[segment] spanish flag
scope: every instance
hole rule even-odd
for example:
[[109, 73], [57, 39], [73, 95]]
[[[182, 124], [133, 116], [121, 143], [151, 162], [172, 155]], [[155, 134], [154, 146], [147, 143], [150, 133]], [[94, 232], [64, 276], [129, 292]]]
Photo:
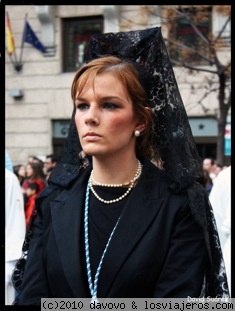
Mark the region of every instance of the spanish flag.
[[7, 49], [9, 56], [11, 56], [15, 49], [14, 40], [13, 35], [11, 30], [10, 21], [8, 14], [7, 12], [6, 19], [6, 26], [7, 42]]

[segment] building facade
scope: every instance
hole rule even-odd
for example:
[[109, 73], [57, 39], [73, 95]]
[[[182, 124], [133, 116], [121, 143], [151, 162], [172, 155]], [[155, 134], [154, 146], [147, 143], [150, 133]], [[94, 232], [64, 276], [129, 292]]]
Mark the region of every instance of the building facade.
[[[59, 154], [68, 132], [69, 122], [72, 114], [73, 106], [70, 90], [76, 70], [83, 62], [83, 57], [86, 47], [86, 43], [92, 33], [126, 31], [161, 26], [163, 34], [167, 36], [167, 28], [162, 25], [162, 19], [159, 13], [161, 9], [159, 6], [113, 5], [51, 5], [6, 5], [5, 8], [9, 18], [12, 32], [14, 36], [15, 49], [10, 57], [7, 51], [5, 57], [6, 62], [5, 71], [5, 110], [6, 130], [5, 134], [6, 148], [14, 164], [25, 163], [30, 155], [42, 157], [51, 153]], [[214, 156], [218, 131], [216, 116], [218, 109], [218, 101], [216, 91], [206, 98], [204, 106], [197, 104], [200, 98], [203, 85], [202, 81], [208, 80], [208, 73], [190, 73], [184, 67], [174, 67], [175, 74], [183, 101], [187, 112], [194, 137], [202, 156]], [[23, 41], [23, 36], [26, 19], [42, 44], [46, 47], [46, 53], [43, 53], [33, 45]], [[222, 58], [230, 57], [231, 49], [226, 49], [221, 53]], [[215, 31], [219, 26], [214, 23]], [[230, 155], [228, 150], [228, 160]]]

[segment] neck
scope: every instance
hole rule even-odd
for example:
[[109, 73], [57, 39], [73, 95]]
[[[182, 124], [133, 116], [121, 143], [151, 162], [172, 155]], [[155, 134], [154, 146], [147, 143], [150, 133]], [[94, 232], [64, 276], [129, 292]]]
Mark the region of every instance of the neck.
[[135, 175], [138, 168], [138, 161], [135, 156], [134, 156], [127, 159], [110, 159], [112, 160], [105, 159], [107, 160], [101, 159], [101, 160], [93, 157], [92, 161], [93, 165], [93, 177], [97, 182], [105, 184], [127, 184], [134, 176]]
[[[131, 191], [135, 185], [139, 178], [142, 172], [142, 165], [139, 160], [136, 159], [138, 164], [138, 167], [133, 178], [127, 183], [126, 182], [119, 184], [121, 183], [100, 183], [96, 181], [94, 181], [93, 172], [92, 170], [91, 175], [88, 184], [88, 191], [90, 188], [96, 198], [100, 201], [106, 204], [116, 203], [126, 197]], [[128, 184], [128, 187], [124, 194], [123, 193], [120, 197], [110, 200], [106, 200], [99, 196], [98, 194], [93, 187], [92, 183], [94, 182], [97, 185], [108, 187], [119, 187]]]

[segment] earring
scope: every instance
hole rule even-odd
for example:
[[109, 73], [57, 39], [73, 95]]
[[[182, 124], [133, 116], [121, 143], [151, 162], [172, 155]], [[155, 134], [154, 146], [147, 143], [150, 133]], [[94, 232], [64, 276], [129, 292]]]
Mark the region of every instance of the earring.
[[136, 137], [140, 136], [140, 131], [139, 130], [135, 130], [134, 134], [135, 134]]

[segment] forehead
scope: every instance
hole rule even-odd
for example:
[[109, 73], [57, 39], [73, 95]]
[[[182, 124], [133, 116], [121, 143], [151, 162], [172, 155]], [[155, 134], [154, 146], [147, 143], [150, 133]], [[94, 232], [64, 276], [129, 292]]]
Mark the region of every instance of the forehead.
[[128, 92], [124, 83], [118, 75], [117, 73], [113, 72], [103, 72], [95, 75], [87, 76], [83, 77], [81, 76], [78, 82], [77, 89], [77, 96], [79, 95], [80, 96], [85, 93], [91, 90], [92, 90], [98, 97], [100, 93], [105, 93], [107, 97], [118, 96], [116, 95], [128, 97]]

